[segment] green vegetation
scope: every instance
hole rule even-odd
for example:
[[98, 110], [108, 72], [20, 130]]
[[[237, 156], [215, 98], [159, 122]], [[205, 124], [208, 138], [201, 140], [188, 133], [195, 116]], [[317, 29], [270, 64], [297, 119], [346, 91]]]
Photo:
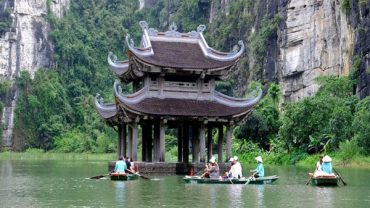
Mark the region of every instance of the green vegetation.
[[351, 0], [341, 0], [341, 8], [343, 12], [348, 13], [349, 13], [349, 12], [351, 9]]
[[[248, 0], [236, 0], [231, 2], [228, 7], [208, 24], [209, 6], [196, 0], [183, 1], [160, 0], [151, 8], [138, 10], [138, 1], [101, 0], [103, 1], [86, 0], [88, 1], [72, 1], [69, 10], [63, 18], [59, 19], [49, 13], [48, 17], [52, 27], [50, 37], [55, 46], [55, 68], [48, 70], [40, 68], [32, 80], [28, 73], [22, 72], [16, 83], [19, 89], [19, 97], [16, 109], [15, 124], [15, 150], [28, 150], [25, 154], [75, 155], [90, 153], [109, 153], [115, 158], [117, 132], [101, 121], [94, 107], [94, 95], [98, 92], [108, 101], [113, 101], [112, 88], [115, 77], [105, 60], [110, 50], [123, 60], [127, 58], [121, 51], [128, 51], [123, 40], [129, 31], [138, 44], [141, 31], [138, 22], [145, 19], [150, 25], [164, 32], [172, 22], [176, 22], [179, 31], [194, 31], [199, 24], [207, 24], [206, 37], [212, 47], [224, 51], [229, 51], [238, 40], [243, 39], [246, 44], [246, 53], [241, 59], [236, 73], [227, 80], [218, 83], [217, 90], [229, 95], [240, 95], [247, 87], [244, 83], [254, 80], [259, 81], [267, 93], [248, 120], [234, 130], [233, 154], [238, 154], [242, 161], [254, 163], [254, 156], [262, 155], [267, 163], [284, 164], [302, 163], [316, 161], [317, 154], [324, 153], [334, 155], [337, 160], [344, 161], [351, 159], [353, 162], [370, 154], [370, 130], [368, 126], [370, 122], [370, 98], [360, 100], [352, 94], [353, 84], [361, 59], [355, 56], [350, 78], [321, 77], [317, 81], [321, 87], [316, 95], [297, 102], [284, 105], [281, 104], [282, 93], [278, 84], [266, 82], [263, 72], [271, 43], [276, 41], [278, 28], [283, 17], [279, 14], [256, 14], [259, 2]], [[169, 130], [166, 134], [166, 158], [173, 160], [177, 155], [175, 131]], [[6, 96], [9, 87], [5, 82], [0, 84], [0, 97]], [[40, 149], [47, 153], [40, 153], [32, 148]], [[6, 151], [1, 157], [11, 154]], [[126, 86], [124, 90], [129, 91], [131, 87]]]
[[11, 23], [11, 8], [4, 8], [6, 5], [5, 1], [0, 1], [0, 36], [1, 36], [7, 31], [9, 31]]

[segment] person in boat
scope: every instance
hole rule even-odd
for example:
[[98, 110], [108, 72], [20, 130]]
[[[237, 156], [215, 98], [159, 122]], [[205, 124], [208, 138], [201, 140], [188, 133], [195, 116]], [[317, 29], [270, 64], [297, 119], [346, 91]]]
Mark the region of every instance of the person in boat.
[[130, 157], [126, 157], [125, 161], [127, 168], [127, 170], [131, 171], [131, 160], [130, 162], [131, 158]]
[[321, 167], [323, 162], [323, 157], [325, 156], [321, 155], [318, 157], [320, 158], [318, 162], [316, 164], [316, 171], [321, 171]]
[[250, 171], [253, 172], [252, 178], [253, 177], [257, 178], [260, 177], [264, 177], [264, 170], [263, 161], [261, 156], [259, 156], [255, 158], [257, 162], [257, 166], [256, 169]]
[[235, 157], [233, 158], [235, 162], [235, 170], [237, 178], [240, 178], [238, 179], [242, 178], [242, 167], [239, 161], [238, 162], [238, 158], [237, 156], [233, 156]]
[[210, 163], [206, 165], [205, 173], [200, 177], [204, 178], [209, 178], [214, 179], [219, 178], [219, 167], [215, 160], [215, 157], [211, 157], [211, 159], [209, 161]]
[[237, 175], [235, 167], [235, 162], [234, 158], [230, 158], [229, 162], [231, 163], [231, 167], [230, 167], [229, 171], [225, 172], [222, 178], [226, 179], [229, 178], [237, 178]]
[[124, 162], [124, 157], [122, 156], [120, 156], [118, 161], [116, 162], [114, 170], [115, 173], [125, 173], [125, 171], [127, 167], [125, 160]]
[[332, 175], [334, 174], [333, 171], [331, 162], [332, 160], [327, 154], [322, 160], [323, 162], [321, 166], [321, 169], [324, 174]]

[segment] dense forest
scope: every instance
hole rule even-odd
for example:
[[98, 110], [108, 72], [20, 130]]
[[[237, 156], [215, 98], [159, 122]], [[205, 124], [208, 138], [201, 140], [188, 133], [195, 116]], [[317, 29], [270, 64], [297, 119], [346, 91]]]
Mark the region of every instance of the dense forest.
[[[240, 61], [237, 71], [230, 79], [218, 83], [218, 90], [229, 95], [244, 96], [245, 91], [258, 85], [263, 87], [265, 96], [247, 121], [234, 129], [233, 152], [246, 160], [257, 154], [262, 154], [277, 163], [293, 163], [311, 154], [320, 153], [334, 153], [343, 158], [350, 158], [360, 154], [370, 155], [370, 97], [361, 100], [353, 94], [354, 78], [358, 65], [355, 57], [352, 65], [350, 77], [321, 77], [315, 81], [322, 86], [315, 95], [294, 103], [282, 103], [282, 94], [278, 83], [267, 81], [262, 72], [268, 52], [269, 41], [277, 37], [276, 32], [282, 18], [279, 13], [262, 18], [256, 31], [252, 32], [253, 14], [252, 0], [236, 0], [230, 3], [228, 15], [220, 14], [209, 24], [209, 8], [197, 0], [180, 1], [160, 0], [151, 8], [138, 9], [139, 5], [138, 0], [86, 0], [84, 1], [71, 1], [70, 8], [63, 18], [59, 19], [48, 13], [48, 18], [53, 28], [49, 35], [55, 46], [55, 69], [39, 69], [32, 80], [28, 72], [22, 72], [16, 82], [19, 89], [19, 97], [16, 109], [14, 140], [14, 149], [19, 150], [35, 148], [47, 151], [108, 153], [116, 151], [117, 133], [101, 120], [94, 106], [94, 96], [98, 92], [108, 99], [113, 100], [112, 86], [115, 78], [106, 61], [107, 53], [111, 51], [125, 59], [127, 49], [124, 43], [125, 35], [129, 32], [138, 41], [141, 34], [139, 21], [144, 20], [160, 31], [166, 31], [170, 23], [176, 22], [179, 31], [187, 32], [195, 29], [199, 24], [208, 25], [204, 35], [212, 47], [228, 52], [236, 42], [241, 39], [247, 43], [247, 51]], [[172, 135], [168, 131], [166, 148], [171, 154], [176, 155], [171, 146], [176, 144]], [[0, 96], [3, 96], [8, 83], [1, 83]], [[249, 62], [255, 62], [254, 67], [250, 68]]]

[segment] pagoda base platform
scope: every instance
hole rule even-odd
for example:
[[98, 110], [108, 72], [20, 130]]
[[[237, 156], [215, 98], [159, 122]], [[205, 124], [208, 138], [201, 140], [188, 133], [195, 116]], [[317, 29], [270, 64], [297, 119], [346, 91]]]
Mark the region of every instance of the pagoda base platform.
[[[181, 175], [190, 174], [193, 169], [193, 174], [196, 174], [202, 171], [205, 167], [205, 163], [187, 163], [165, 162], [135, 162], [135, 165], [140, 173], [151, 174], [165, 174], [172, 175], [177, 174]], [[220, 173], [222, 173], [230, 169], [230, 163], [218, 163], [220, 168]], [[114, 170], [115, 165], [115, 161], [110, 161], [108, 165], [108, 171], [111, 172]]]

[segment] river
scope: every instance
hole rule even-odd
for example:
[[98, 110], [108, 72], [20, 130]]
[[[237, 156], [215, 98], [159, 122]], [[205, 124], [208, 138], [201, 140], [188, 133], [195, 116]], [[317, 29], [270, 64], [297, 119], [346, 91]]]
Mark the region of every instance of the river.
[[[279, 167], [265, 167], [265, 175], [277, 175], [281, 178], [273, 184], [267, 185], [222, 185], [188, 184], [183, 183], [181, 176], [149, 176], [159, 180], [147, 180], [141, 179], [127, 182], [111, 181], [107, 179], [93, 180], [85, 178], [106, 173], [107, 162], [97, 161], [78, 161], [30, 160], [0, 160], [0, 207], [128, 207], [228, 207], [232, 208], [239, 207], [347, 207], [355, 208], [370, 207], [370, 169], [337, 168], [348, 185], [335, 187], [317, 187], [305, 184], [308, 178], [307, 173], [310, 169], [295, 166]], [[244, 170], [249, 170], [253, 166], [244, 166]]]

